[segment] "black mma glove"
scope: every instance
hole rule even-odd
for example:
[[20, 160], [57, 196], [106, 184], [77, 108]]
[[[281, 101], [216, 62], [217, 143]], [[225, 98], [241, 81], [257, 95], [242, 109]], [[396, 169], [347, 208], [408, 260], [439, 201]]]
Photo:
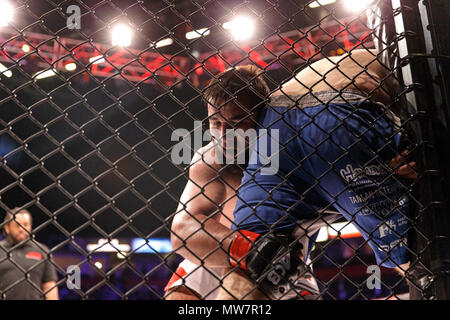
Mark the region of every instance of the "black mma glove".
[[239, 230], [231, 243], [229, 250], [231, 266], [238, 266], [248, 274], [257, 284], [260, 289], [272, 298], [277, 299], [281, 298], [285, 299], [298, 298], [298, 296], [315, 296], [319, 294], [315, 288], [312, 276], [301, 257], [301, 244], [297, 241], [291, 244], [292, 239], [288, 236], [281, 234], [267, 234], [263, 236], [253, 232], [245, 230]]

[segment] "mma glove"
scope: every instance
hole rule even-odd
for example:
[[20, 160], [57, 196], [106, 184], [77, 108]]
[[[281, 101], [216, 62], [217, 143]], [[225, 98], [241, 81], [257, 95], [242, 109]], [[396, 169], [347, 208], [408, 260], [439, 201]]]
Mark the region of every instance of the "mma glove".
[[276, 299], [295, 297], [299, 295], [318, 295], [317, 291], [312, 285], [311, 280], [312, 276], [307, 267], [301, 258], [301, 252], [302, 246], [299, 241], [292, 242], [291, 237], [284, 234], [268, 234], [262, 235], [246, 230], [239, 230], [235, 235], [229, 247], [230, 265], [234, 267], [238, 267], [246, 272], [257, 284], [265, 293]]

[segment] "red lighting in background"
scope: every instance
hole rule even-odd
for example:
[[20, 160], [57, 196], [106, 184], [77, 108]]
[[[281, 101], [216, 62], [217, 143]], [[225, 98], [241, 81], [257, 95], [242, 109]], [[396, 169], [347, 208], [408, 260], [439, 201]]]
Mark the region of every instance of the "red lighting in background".
[[[120, 47], [112, 48], [109, 44], [91, 43], [80, 43], [80, 41], [68, 38], [59, 38], [56, 43], [53, 36], [27, 32], [22, 33], [27, 42], [17, 36], [15, 30], [7, 28], [0, 29], [0, 41], [5, 44], [0, 52], [0, 61], [15, 65], [19, 60], [35, 59], [32, 63], [35, 72], [51, 68], [64, 71], [67, 64], [75, 60], [77, 65], [94, 76], [101, 77], [115, 77], [134, 82], [154, 82], [157, 76], [169, 86], [181, 81], [187, 77], [196, 85], [201, 83], [202, 78], [226, 70], [229, 66], [237, 64], [254, 64], [266, 69], [276, 69], [285, 66], [297, 66], [309, 59], [316, 60], [323, 57], [323, 52], [318, 49], [329, 43], [339, 47], [334, 54], [360, 46], [363, 42], [366, 47], [370, 47], [372, 39], [366, 26], [360, 21], [351, 23], [344, 28], [345, 21], [321, 24], [321, 28], [314, 28], [304, 32], [296, 30], [265, 39], [263, 43], [253, 47], [247, 44], [235, 44], [228, 49], [224, 47], [217, 55], [207, 52], [199, 54], [197, 58], [182, 56], [163, 55], [154, 49], [143, 52], [135, 49], [129, 48], [125, 50]], [[24, 53], [24, 45], [39, 49], [32, 52]], [[91, 59], [95, 57], [100, 57], [95, 62]], [[104, 52], [109, 52], [105, 57]]]

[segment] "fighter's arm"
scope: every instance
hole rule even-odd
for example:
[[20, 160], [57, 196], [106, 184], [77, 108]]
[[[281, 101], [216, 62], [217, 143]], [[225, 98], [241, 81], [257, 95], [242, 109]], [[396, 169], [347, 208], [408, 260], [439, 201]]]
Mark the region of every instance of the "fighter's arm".
[[376, 50], [357, 49], [343, 55], [327, 57], [308, 65], [287, 82], [282, 85], [281, 89], [273, 93], [274, 96], [282, 94], [297, 95], [305, 94], [309, 92], [332, 91], [346, 89], [355, 89], [369, 94], [375, 101], [389, 104], [392, 96], [398, 91], [398, 84], [395, 79], [388, 71], [386, 67], [380, 63]]
[[56, 285], [56, 281], [50, 281], [42, 284], [42, 290], [45, 294], [45, 299], [48, 300], [58, 300], [58, 288]]
[[229, 257], [226, 251], [229, 246], [233, 232], [228, 228], [219, 222], [221, 213], [220, 206], [225, 200], [225, 186], [219, 177], [219, 173], [204, 160], [205, 152], [196, 153], [189, 170], [189, 180], [180, 199], [180, 203], [172, 224], [171, 233], [172, 246], [174, 250], [185, 258], [195, 263], [201, 263], [201, 260], [207, 267], [224, 267], [228, 266]]

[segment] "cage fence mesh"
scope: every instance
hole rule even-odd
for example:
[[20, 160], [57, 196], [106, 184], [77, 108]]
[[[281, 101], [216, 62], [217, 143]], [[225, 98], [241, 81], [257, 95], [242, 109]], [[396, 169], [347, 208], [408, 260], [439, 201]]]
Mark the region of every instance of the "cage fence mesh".
[[[47, 298], [57, 287], [59, 299], [169, 299], [179, 293], [209, 300], [229, 294], [238, 299], [260, 297], [275, 299], [408, 299], [411, 289], [420, 297], [437, 298], [430, 290], [448, 271], [448, 225], [442, 214], [430, 215], [428, 210], [445, 210], [448, 199], [442, 196], [438, 206], [432, 205], [448, 184], [448, 168], [439, 173], [449, 142], [443, 144], [441, 154], [422, 141], [445, 141], [447, 125], [440, 127], [425, 114], [430, 105], [414, 106], [412, 94], [422, 103], [428, 81], [448, 96], [442, 76], [412, 83], [405, 69], [418, 70], [426, 64], [405, 49], [402, 42], [417, 43], [426, 38], [423, 33], [408, 33], [408, 15], [419, 14], [419, 1], [407, 1], [397, 8], [384, 0], [364, 1], [254, 1], [188, 0], [178, 1], [94, 0], [78, 1], [1, 1], [0, 42], [0, 201], [3, 236], [0, 252], [0, 295], [3, 300], [16, 297]], [[260, 173], [267, 163], [246, 161], [237, 165], [212, 163], [210, 158], [224, 150], [225, 129], [279, 129], [279, 150], [271, 155], [279, 160], [279, 170], [267, 176]], [[284, 277], [279, 258], [289, 252], [293, 268], [299, 270], [289, 281], [294, 295], [285, 293], [277, 281], [267, 285], [270, 276]], [[438, 241], [430, 226], [442, 228], [446, 249], [430, 251]], [[254, 249], [237, 256], [232, 251], [238, 242]], [[228, 286], [237, 275], [244, 277], [245, 289]], [[263, 246], [276, 246], [279, 256], [263, 256]], [[216, 223], [230, 232], [224, 240], [214, 233]], [[24, 225], [22, 212], [25, 208], [32, 215], [32, 227]], [[260, 236], [246, 243], [247, 230]], [[449, 119], [444, 98], [441, 119]], [[257, 264], [256, 270], [243, 267], [243, 262]], [[223, 77], [231, 68], [234, 81]], [[260, 91], [261, 81], [265, 82], [269, 92]], [[244, 66], [250, 75], [237, 72]], [[252, 98], [259, 106], [248, 107]], [[265, 139], [258, 131], [258, 143]], [[395, 21], [403, 19], [403, 29]], [[448, 62], [443, 53], [439, 60]]]

